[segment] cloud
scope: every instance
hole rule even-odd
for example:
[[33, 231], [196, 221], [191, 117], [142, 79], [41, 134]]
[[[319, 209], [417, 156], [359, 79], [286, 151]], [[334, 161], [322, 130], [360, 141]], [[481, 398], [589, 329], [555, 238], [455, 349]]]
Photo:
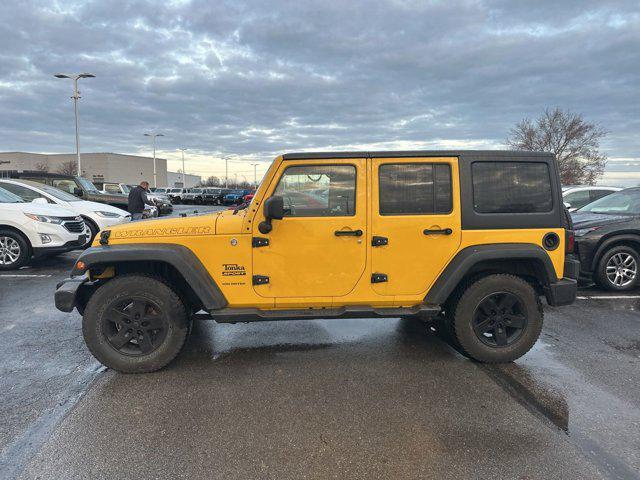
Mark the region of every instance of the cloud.
[[[640, 9], [636, 1], [549, 1], [521, 3], [504, 0], [431, 2], [393, 0], [372, 2], [210, 1], [6, 2], [1, 7], [0, 46], [0, 150], [65, 152], [74, 150], [71, 82], [54, 79], [52, 73], [90, 71], [98, 77], [81, 81], [81, 144], [84, 151], [149, 152], [144, 132], [152, 130], [164, 132], [158, 150], [178, 168], [176, 148], [188, 146], [192, 171], [208, 174], [223, 172], [222, 154], [266, 162], [279, 153], [292, 150], [370, 148], [500, 148], [510, 126], [523, 117], [535, 117], [547, 106], [570, 108], [611, 131], [602, 148], [612, 157], [640, 158]], [[248, 171], [247, 163], [233, 162], [233, 171]]]

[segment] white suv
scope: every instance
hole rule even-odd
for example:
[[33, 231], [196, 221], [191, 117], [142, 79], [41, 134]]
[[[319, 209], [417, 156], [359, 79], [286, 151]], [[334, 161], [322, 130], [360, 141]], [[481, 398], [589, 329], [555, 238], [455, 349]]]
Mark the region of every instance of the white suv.
[[20, 197], [26, 202], [30, 202], [38, 198], [45, 199], [47, 203], [56, 204], [72, 212], [76, 215], [81, 215], [90, 230], [91, 234], [88, 243], [92, 241], [94, 237], [99, 231], [121, 223], [130, 221], [130, 214], [126, 211], [106, 204], [82, 200], [82, 199], [54, 187], [44, 184], [27, 180], [0, 179], [0, 187]]
[[90, 231], [81, 217], [74, 212], [55, 205], [47, 204], [44, 199], [37, 199], [32, 202], [25, 202], [19, 197], [0, 187], [0, 270], [7, 270], [20, 268], [32, 258], [51, 254], [55, 254], [81, 248], [86, 245]]
[[571, 185], [562, 187], [563, 202], [565, 203], [565, 207], [571, 212], [575, 211], [592, 202], [615, 192], [622, 190], [620, 187], [600, 186], [585, 186]]

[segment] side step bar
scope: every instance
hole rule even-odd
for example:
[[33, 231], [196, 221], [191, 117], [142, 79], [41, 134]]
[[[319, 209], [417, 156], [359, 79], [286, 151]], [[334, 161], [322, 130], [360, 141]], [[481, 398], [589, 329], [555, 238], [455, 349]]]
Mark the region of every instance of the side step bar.
[[219, 323], [227, 323], [284, 320], [317, 319], [350, 318], [389, 317], [409, 316], [416, 315], [436, 316], [441, 310], [438, 305], [421, 304], [411, 307], [398, 307], [384, 308], [365, 306], [351, 306], [335, 308], [321, 308], [274, 310], [264, 310], [252, 308], [228, 308], [193, 314], [192, 319], [197, 320], [214, 320]]

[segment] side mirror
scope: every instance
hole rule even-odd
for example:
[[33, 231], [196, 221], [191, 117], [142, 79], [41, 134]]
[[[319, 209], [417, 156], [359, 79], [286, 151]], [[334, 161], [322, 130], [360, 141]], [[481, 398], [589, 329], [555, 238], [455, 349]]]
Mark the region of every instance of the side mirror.
[[83, 196], [83, 192], [82, 189], [75, 187], [73, 192], [75, 196], [81, 197]]
[[259, 231], [264, 234], [269, 233], [272, 229], [272, 220], [281, 220], [284, 216], [284, 202], [283, 197], [275, 195], [265, 201], [264, 206], [265, 221], [261, 222], [258, 227]]
[[31, 202], [31, 203], [38, 204], [48, 204], [48, 202], [45, 198], [39, 197], [38, 198], [34, 198]]

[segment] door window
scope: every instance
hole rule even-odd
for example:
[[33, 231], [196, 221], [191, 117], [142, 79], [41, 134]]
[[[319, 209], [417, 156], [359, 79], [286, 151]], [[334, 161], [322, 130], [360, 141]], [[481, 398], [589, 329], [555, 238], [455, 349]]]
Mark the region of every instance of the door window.
[[586, 205], [591, 202], [590, 194], [588, 190], [581, 190], [583, 191], [578, 191], [567, 194], [564, 198], [565, 202], [570, 204], [571, 208], [577, 209], [582, 207]]
[[379, 207], [380, 215], [421, 215], [449, 213], [452, 209], [451, 172], [449, 164], [439, 164], [425, 163], [413, 164], [404, 163], [400, 164], [385, 164], [379, 167]]
[[53, 180], [53, 186], [62, 190], [69, 193], [74, 194], [74, 191], [77, 187], [76, 183], [72, 180]]
[[26, 202], [30, 202], [37, 198], [44, 198], [49, 201], [47, 198], [35, 191], [20, 185], [5, 183], [0, 185], [5, 189], [18, 196]]
[[285, 217], [316, 217], [353, 216], [355, 212], [356, 174], [356, 167], [352, 165], [324, 165], [322, 166], [298, 166], [288, 167], [283, 174], [275, 190], [274, 195], [282, 196], [284, 200]]

